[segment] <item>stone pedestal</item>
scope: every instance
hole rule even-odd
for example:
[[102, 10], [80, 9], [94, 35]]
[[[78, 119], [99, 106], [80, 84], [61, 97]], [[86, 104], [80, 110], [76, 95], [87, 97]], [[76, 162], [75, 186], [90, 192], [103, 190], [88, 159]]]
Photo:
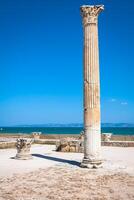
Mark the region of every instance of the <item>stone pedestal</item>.
[[34, 140], [36, 140], [40, 139], [40, 135], [43, 133], [40, 132], [32, 132], [32, 137], [33, 135]]
[[17, 139], [16, 147], [17, 149], [17, 153], [15, 159], [24, 160], [32, 159], [32, 155], [30, 153], [31, 143], [32, 145], [33, 140], [25, 139]]
[[84, 40], [84, 158], [81, 164], [82, 167], [92, 168], [96, 168], [100, 166], [102, 162], [101, 157], [101, 136], [100, 131], [101, 133], [100, 126], [100, 91], [99, 70], [99, 60], [98, 39], [98, 17], [99, 13], [105, 8], [101, 5], [95, 6], [90, 6], [86, 5], [88, 6], [82, 6], [81, 9], [81, 13], [83, 18]]
[[109, 142], [111, 140], [112, 134], [113, 133], [103, 133], [103, 139], [105, 142]]

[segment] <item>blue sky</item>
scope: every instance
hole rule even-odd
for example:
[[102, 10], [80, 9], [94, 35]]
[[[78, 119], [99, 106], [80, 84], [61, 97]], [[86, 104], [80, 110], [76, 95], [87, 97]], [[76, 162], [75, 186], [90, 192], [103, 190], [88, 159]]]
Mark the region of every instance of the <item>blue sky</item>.
[[125, 1], [115, 0], [110, 1], [105, 0], [101, 1], [75, 0], [6, 0], [0, 0], [0, 69], [0, 126], [6, 125], [29, 124], [60, 123], [75, 123], [83, 121], [83, 78], [82, 59], [83, 37], [82, 22], [79, 7], [84, 4], [105, 4], [105, 11], [99, 15], [99, 35], [100, 57], [101, 93], [101, 108], [102, 122], [125, 122], [134, 123], [134, 82], [133, 78], [134, 74], [134, 19], [134, 14], [133, 10], [134, 4], [131, 0]]

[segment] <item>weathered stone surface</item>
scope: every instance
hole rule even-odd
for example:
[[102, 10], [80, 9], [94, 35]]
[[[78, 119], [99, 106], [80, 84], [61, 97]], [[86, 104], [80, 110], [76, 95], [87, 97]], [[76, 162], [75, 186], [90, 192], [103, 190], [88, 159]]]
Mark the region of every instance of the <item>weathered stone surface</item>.
[[32, 145], [33, 140], [29, 139], [25, 139], [21, 138], [22, 139], [17, 139], [16, 145], [17, 151], [17, 153], [15, 159], [23, 160], [27, 160], [32, 158], [31, 154], [30, 153], [31, 143]]
[[79, 153], [83, 152], [83, 141], [81, 140], [67, 139], [64, 139], [60, 140], [60, 141], [56, 143], [56, 151], [67, 152], [78, 152], [76, 153], [80, 152]]
[[103, 141], [108, 142], [111, 140], [112, 134], [113, 133], [103, 133], [102, 135]]
[[102, 141], [102, 146], [108, 146], [121, 147], [134, 147], [134, 141]]
[[81, 131], [79, 136], [78, 139], [84, 141], [84, 131]]
[[40, 139], [40, 135], [43, 133], [40, 132], [32, 132], [32, 137], [35, 139], [33, 140], [37, 140]]
[[99, 60], [98, 39], [98, 16], [100, 12], [104, 9], [103, 5], [92, 6], [86, 5], [81, 7], [81, 12], [83, 20], [84, 38], [84, 158], [82, 163], [81, 166], [86, 167], [93, 165], [93, 166], [101, 164], [101, 146], [100, 115], [100, 91], [99, 70]]
[[13, 148], [15, 148], [16, 142], [11, 142], [13, 141], [9, 142], [0, 142], [0, 149]]

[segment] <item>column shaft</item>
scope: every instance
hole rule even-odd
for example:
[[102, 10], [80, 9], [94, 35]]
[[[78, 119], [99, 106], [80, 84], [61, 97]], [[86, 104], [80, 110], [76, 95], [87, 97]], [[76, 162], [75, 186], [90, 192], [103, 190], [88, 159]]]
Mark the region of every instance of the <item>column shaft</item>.
[[83, 19], [84, 31], [84, 157], [83, 161], [81, 165], [84, 167], [96, 167], [101, 164], [101, 141], [100, 120], [100, 90], [99, 69], [99, 59], [98, 38], [98, 14], [102, 8], [101, 6], [84, 6], [82, 7], [81, 7]]
[[90, 159], [98, 157], [100, 153], [100, 95], [99, 80], [99, 76], [98, 55], [98, 50], [97, 25], [95, 24], [89, 24], [85, 26], [84, 51], [84, 118], [85, 138], [85, 158], [90, 158]]

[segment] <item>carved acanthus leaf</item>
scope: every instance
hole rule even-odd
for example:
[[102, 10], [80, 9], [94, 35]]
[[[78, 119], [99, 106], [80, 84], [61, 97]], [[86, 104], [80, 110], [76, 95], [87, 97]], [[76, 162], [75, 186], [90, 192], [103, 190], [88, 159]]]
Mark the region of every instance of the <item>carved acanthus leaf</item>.
[[82, 6], [81, 8], [81, 12], [83, 19], [84, 26], [85, 25], [89, 23], [97, 23], [97, 19], [99, 14], [103, 9], [104, 11], [104, 6], [102, 5], [98, 5], [94, 6]]

